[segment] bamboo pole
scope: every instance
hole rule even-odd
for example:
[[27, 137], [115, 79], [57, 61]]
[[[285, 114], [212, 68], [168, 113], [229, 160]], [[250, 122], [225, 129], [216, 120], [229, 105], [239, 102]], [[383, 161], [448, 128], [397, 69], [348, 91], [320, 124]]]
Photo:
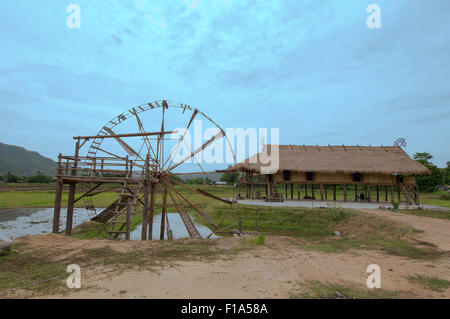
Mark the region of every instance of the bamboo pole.
[[165, 186], [164, 189], [163, 199], [162, 208], [161, 220], [160, 235], [160, 240], [164, 240], [165, 222], [166, 217], [167, 213], [166, 211], [167, 197], [167, 186]]

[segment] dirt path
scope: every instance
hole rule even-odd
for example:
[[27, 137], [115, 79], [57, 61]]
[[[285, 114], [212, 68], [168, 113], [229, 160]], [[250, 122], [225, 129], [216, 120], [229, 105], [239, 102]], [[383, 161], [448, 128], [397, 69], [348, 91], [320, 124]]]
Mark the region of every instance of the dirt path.
[[[439, 292], [425, 289], [409, 281], [408, 277], [416, 274], [450, 281], [450, 259], [448, 255], [433, 261], [411, 259], [387, 254], [377, 250], [354, 250], [343, 253], [329, 253], [306, 250], [302, 238], [268, 236], [265, 246], [257, 246], [240, 252], [236, 255], [227, 255], [217, 258], [212, 261], [187, 259], [174, 262], [166, 262], [149, 270], [127, 269], [121, 272], [109, 273], [111, 266], [101, 267], [91, 270], [82, 270], [82, 288], [65, 294], [52, 295], [43, 297], [55, 298], [287, 298], [300, 295], [308, 290], [308, 282], [316, 280], [326, 284], [335, 284], [366, 290], [367, 266], [371, 264], [378, 264], [381, 268], [381, 289], [398, 292], [401, 297], [422, 298], [450, 298], [450, 289]], [[416, 235], [417, 239], [437, 245], [440, 250], [450, 251], [450, 222], [439, 219], [395, 213], [382, 210], [364, 210], [365, 212], [392, 219], [425, 231]], [[69, 251], [73, 254], [87, 246], [97, 248], [107, 246], [118, 251], [127, 251], [131, 249], [146, 249], [159, 246], [158, 242], [114, 242], [98, 240], [88, 241], [65, 237], [63, 241], [58, 235], [32, 236], [29, 240], [36, 248], [48, 247], [57, 251], [62, 256]], [[242, 239], [238, 238], [215, 239], [219, 247], [231, 248], [240, 245]], [[19, 292], [15, 297], [25, 296]]]
[[369, 264], [379, 264], [382, 271], [382, 289], [401, 292], [402, 296], [426, 298], [450, 298], [449, 291], [443, 292], [430, 291], [408, 282], [407, 276], [415, 274], [440, 277], [450, 281], [449, 259], [438, 262], [417, 261], [399, 257], [386, 255], [377, 251], [360, 251], [352, 253], [335, 254], [301, 250], [291, 239], [269, 238], [269, 247], [254, 248], [251, 252], [242, 253], [232, 260], [217, 260], [212, 262], [192, 261], [185, 261], [166, 267], [161, 267], [155, 271], [128, 271], [117, 276], [105, 276], [98, 274], [84, 278], [82, 289], [72, 293], [48, 297], [69, 298], [267, 298], [288, 298], [293, 295], [298, 295], [306, 290], [305, 282], [316, 280], [326, 283], [340, 284], [345, 286], [352, 285], [361, 289], [366, 289], [366, 269]]
[[376, 209], [378, 210], [363, 209], [362, 211], [379, 216], [386, 217], [391, 219], [408, 225], [416, 229], [425, 231], [414, 236], [416, 239], [425, 241], [434, 244], [441, 250], [446, 251], [450, 251], [450, 221], [436, 218], [427, 217], [403, 214], [401, 213], [396, 213], [388, 210], [384, 210]]

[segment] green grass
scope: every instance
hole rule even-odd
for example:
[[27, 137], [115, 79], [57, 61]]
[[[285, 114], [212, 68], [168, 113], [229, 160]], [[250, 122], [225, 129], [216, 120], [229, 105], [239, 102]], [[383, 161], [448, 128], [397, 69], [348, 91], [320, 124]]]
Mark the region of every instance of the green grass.
[[412, 215], [429, 217], [441, 219], [450, 220], [450, 210], [420, 209], [413, 209], [408, 210], [405, 210], [397, 211], [404, 214]]
[[[368, 250], [382, 250], [389, 254], [407, 257], [412, 259], [427, 260], [440, 258], [443, 254], [433, 246], [420, 247], [412, 240], [413, 236], [420, 231], [388, 219], [361, 212], [347, 210], [339, 208], [317, 209], [286, 207], [264, 207], [240, 205], [229, 207], [219, 204], [210, 204], [205, 210], [219, 225], [219, 229], [225, 228], [229, 231], [237, 228], [237, 220], [241, 218], [243, 231], [256, 231], [256, 224], [260, 233], [275, 235], [285, 235], [301, 239], [297, 244], [301, 248], [330, 253], [342, 253], [351, 249]], [[339, 231], [341, 236], [332, 236], [332, 231]]]
[[324, 283], [317, 281], [308, 281], [302, 285], [304, 292], [300, 293], [296, 292], [291, 293], [291, 298], [322, 299], [386, 299], [399, 298], [399, 293], [380, 289], [363, 289], [355, 287], [352, 285], [345, 286], [336, 284]]
[[424, 276], [416, 274], [416, 275], [407, 277], [409, 278], [407, 279], [411, 282], [419, 285], [426, 289], [428, 289], [434, 291], [441, 292], [449, 288], [450, 288], [450, 283], [449, 281], [433, 277]]

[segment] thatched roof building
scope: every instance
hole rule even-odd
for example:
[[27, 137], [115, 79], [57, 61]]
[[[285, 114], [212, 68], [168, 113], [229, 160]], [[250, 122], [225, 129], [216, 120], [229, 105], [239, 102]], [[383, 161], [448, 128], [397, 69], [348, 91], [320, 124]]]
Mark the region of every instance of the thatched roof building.
[[[400, 147], [394, 146], [316, 146], [294, 145], [279, 145], [279, 171], [288, 170], [296, 172], [348, 173], [370, 173], [411, 175], [430, 174], [429, 170], [423, 165], [416, 161], [411, 159]], [[259, 161], [260, 152], [233, 167], [229, 170], [247, 171], [251, 171], [259, 173], [263, 161]], [[270, 155], [272, 146], [270, 145], [265, 145], [262, 153]]]
[[[290, 197], [294, 198], [294, 185], [297, 185], [298, 199], [301, 199], [301, 189], [303, 188], [307, 198], [315, 199], [314, 187], [319, 186], [321, 200], [327, 199], [327, 188], [333, 187], [333, 197], [336, 201], [336, 189], [338, 185], [342, 186], [344, 194], [343, 199], [347, 200], [347, 190], [354, 190], [355, 201], [361, 197], [358, 191], [362, 189], [365, 194], [365, 199], [371, 200], [372, 187], [376, 190], [376, 201], [380, 201], [380, 189], [384, 187], [385, 201], [388, 201], [388, 192], [394, 201], [394, 187], [397, 191], [399, 202], [403, 193], [405, 201], [419, 203], [419, 196], [414, 175], [430, 174], [429, 170], [423, 165], [412, 159], [398, 146], [330, 146], [278, 145], [278, 157], [273, 145], [266, 145], [261, 152], [226, 170], [244, 172], [241, 182], [247, 185], [247, 197], [255, 198], [254, 189], [259, 185], [265, 185], [266, 199], [271, 200], [283, 200], [283, 196], [279, 194], [279, 184], [285, 184], [285, 198], [288, 198], [288, 184], [291, 189]], [[269, 174], [266, 173], [269, 166], [277, 168]], [[278, 164], [268, 162], [269, 158]], [[312, 196], [308, 195], [308, 187], [310, 191]]]

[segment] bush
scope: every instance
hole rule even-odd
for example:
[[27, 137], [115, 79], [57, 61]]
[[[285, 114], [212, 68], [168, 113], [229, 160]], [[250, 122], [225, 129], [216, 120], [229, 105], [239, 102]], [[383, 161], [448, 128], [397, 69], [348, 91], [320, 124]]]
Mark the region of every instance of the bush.
[[392, 205], [394, 210], [398, 210], [399, 208], [399, 202], [397, 201], [392, 201]]
[[31, 176], [26, 178], [25, 181], [29, 183], [49, 183], [52, 181], [51, 177], [50, 177], [39, 172], [34, 176]]
[[16, 175], [12, 174], [9, 171], [7, 174], [3, 176], [3, 181], [7, 183], [16, 183], [20, 182], [20, 177]]
[[440, 196], [440, 199], [445, 200], [450, 200], [450, 194], [444, 194]]

